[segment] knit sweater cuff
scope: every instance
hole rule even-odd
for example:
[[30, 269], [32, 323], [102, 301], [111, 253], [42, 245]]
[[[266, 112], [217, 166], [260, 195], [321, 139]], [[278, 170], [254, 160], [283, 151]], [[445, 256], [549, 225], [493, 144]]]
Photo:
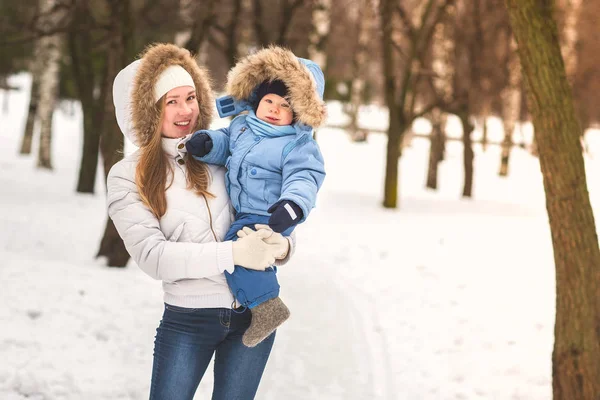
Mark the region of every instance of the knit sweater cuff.
[[293, 255], [294, 251], [295, 253], [296, 237], [295, 232], [291, 232], [293, 233], [289, 236], [285, 238], [289, 241], [289, 250], [285, 258], [281, 259], [276, 259], [274, 265], [279, 266], [281, 266], [285, 264], [290, 260]]
[[217, 254], [217, 266], [220, 272], [226, 272], [233, 273], [235, 266], [233, 262], [233, 258], [232, 241], [226, 241], [218, 243]]

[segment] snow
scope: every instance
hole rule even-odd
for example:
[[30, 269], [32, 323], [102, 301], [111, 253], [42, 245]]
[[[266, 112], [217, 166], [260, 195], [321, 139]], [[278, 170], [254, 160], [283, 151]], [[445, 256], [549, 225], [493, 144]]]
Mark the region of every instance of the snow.
[[[299, 244], [293, 261], [279, 271], [283, 298], [292, 311], [292, 318], [281, 327], [258, 394], [257, 399], [512, 399], [551, 399], [551, 363], [555, 298], [553, 254], [538, 160], [519, 147], [512, 151], [509, 178], [498, 178], [500, 148], [491, 145], [485, 152], [476, 144], [474, 199], [462, 199], [462, 150], [460, 142], [449, 142], [446, 159], [440, 166], [439, 191], [424, 189], [429, 143], [416, 137], [400, 161], [400, 210], [381, 208], [385, 161], [385, 135], [372, 134], [366, 143], [352, 143], [341, 129], [323, 128], [317, 134], [329, 171], [316, 208], [307, 222], [297, 229]], [[75, 194], [82, 137], [81, 111], [76, 103], [63, 103], [54, 118], [53, 172], [35, 169], [35, 156], [18, 156], [28, 103], [30, 78], [23, 74], [11, 77], [10, 83], [22, 89], [8, 94], [8, 110], [0, 111], [0, 303], [0, 400], [141, 399], [148, 398], [154, 335], [163, 309], [161, 284], [147, 277], [132, 263], [125, 269], [106, 268], [95, 256], [106, 220], [103, 172], [100, 164], [95, 195]], [[590, 153], [586, 155], [587, 179], [594, 210], [600, 210], [600, 132], [587, 132]], [[361, 123], [374, 128], [385, 128], [387, 115], [377, 106], [362, 109]], [[210, 366], [195, 398], [209, 398], [213, 381]], [[338, 103], [330, 103], [330, 123], [341, 124], [345, 120]], [[500, 138], [500, 122], [490, 118], [491, 140]], [[448, 125], [452, 136], [460, 137], [460, 126], [453, 118]], [[429, 128], [427, 120], [418, 120], [413, 130], [426, 133]], [[525, 125], [524, 138], [530, 137], [531, 127]]]

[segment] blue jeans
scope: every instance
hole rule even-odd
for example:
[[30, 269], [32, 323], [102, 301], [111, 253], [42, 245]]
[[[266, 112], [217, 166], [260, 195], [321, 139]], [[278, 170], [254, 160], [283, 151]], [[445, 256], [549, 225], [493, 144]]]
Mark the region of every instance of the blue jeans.
[[254, 398], [275, 339], [275, 332], [253, 349], [242, 344], [242, 336], [250, 324], [251, 318], [250, 310], [239, 312], [224, 308], [190, 309], [165, 304], [165, 310], [156, 334], [150, 397], [151, 400], [191, 400], [205, 372], [213, 354], [215, 354], [213, 400], [245, 400]]

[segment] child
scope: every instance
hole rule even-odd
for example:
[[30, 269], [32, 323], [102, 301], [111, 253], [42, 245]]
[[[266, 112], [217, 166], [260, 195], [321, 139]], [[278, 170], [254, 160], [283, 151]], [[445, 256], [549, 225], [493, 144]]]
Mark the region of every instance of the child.
[[[235, 240], [237, 231], [243, 227], [266, 223], [274, 231], [288, 236], [296, 225], [304, 221], [315, 204], [316, 195], [325, 177], [323, 159], [318, 146], [312, 137], [312, 128], [321, 125], [325, 119], [325, 105], [323, 101], [324, 77], [319, 67], [311, 61], [297, 58], [290, 50], [272, 46], [245, 57], [228, 73], [227, 92], [231, 95], [217, 100], [217, 107], [222, 117], [248, 110], [248, 114], [236, 116], [228, 127], [215, 131], [203, 130], [196, 132], [186, 144], [187, 151], [198, 159], [207, 163], [226, 165], [226, 185], [237, 216], [224, 240]], [[279, 297], [279, 288], [274, 267], [263, 271], [255, 271], [236, 266], [233, 274], [225, 273], [229, 286], [238, 303], [251, 309], [252, 321], [243, 338], [243, 343], [250, 347], [255, 346], [268, 336], [289, 317], [289, 310]]]

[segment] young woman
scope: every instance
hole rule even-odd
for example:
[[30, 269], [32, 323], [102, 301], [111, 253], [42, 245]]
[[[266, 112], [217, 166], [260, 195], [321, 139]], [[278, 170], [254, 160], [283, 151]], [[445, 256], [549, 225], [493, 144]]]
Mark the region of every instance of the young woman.
[[244, 346], [241, 339], [250, 324], [250, 310], [236, 308], [223, 272], [232, 272], [235, 264], [261, 272], [271, 264], [280, 265], [286, 262], [293, 250], [293, 241], [267, 229], [240, 231], [236, 242], [222, 241], [233, 219], [225, 184], [225, 171], [223, 167], [205, 164], [187, 155], [185, 143], [194, 131], [208, 128], [212, 116], [213, 100], [207, 72], [198, 66], [187, 50], [168, 44], [158, 44], [148, 48], [142, 57], [125, 68], [115, 78], [113, 93], [117, 120], [123, 133], [140, 149], [113, 166], [108, 176], [108, 212], [133, 259], [145, 273], [163, 282], [165, 310], [156, 334], [150, 399], [192, 399], [213, 354], [215, 358], [215, 373], [213, 399], [253, 399], [257, 389], [274, 341], [274, 334], [252, 349]]

